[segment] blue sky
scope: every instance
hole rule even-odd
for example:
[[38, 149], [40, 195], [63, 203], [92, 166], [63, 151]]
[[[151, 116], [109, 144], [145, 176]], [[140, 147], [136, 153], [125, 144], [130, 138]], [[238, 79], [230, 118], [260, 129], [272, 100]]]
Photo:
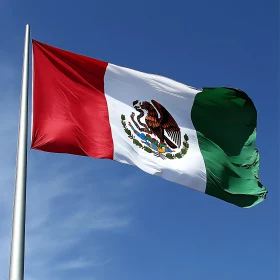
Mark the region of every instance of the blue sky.
[[278, 5], [276, 0], [236, 1], [208, 0], [184, 1], [175, 0], [171, 1], [57, 1], [16, 1], [0, 0], [0, 91], [1, 97], [0, 156], [0, 279], [8, 279], [8, 269], [19, 105], [24, 31], [26, 22], [30, 24], [33, 38], [55, 46], [131, 68], [147, 72], [160, 74], [198, 88], [205, 86], [225, 86], [241, 88], [251, 96], [258, 110], [258, 129], [257, 144], [261, 157], [260, 179], [269, 191], [266, 201], [250, 209], [242, 209], [211, 197], [144, 173], [136, 168], [114, 162], [67, 155], [58, 155], [29, 150], [27, 202], [26, 257], [26, 280], [65, 279], [98, 280], [189, 279], [193, 280], [212, 279], [218, 280], [277, 279], [279, 260], [279, 117], [277, 112], [279, 108], [278, 57]]

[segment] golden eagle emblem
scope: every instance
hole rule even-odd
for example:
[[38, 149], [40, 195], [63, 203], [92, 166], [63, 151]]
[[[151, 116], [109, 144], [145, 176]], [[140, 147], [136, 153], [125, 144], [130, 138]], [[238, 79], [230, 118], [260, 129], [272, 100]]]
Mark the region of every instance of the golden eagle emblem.
[[[155, 100], [139, 102], [137, 99], [132, 103], [134, 108], [138, 112], [137, 117], [134, 111], [130, 116], [132, 122], [129, 121], [126, 125], [126, 119], [125, 115], [121, 115], [121, 122], [125, 131], [128, 135], [129, 138], [133, 139], [133, 143], [147, 152], [152, 153], [156, 156], [164, 159], [168, 158], [169, 159], [181, 158], [186, 154], [189, 146], [187, 133], [184, 136], [183, 144], [181, 137], [181, 130], [177, 123], [167, 109]], [[179, 149], [183, 146], [181, 150]]]

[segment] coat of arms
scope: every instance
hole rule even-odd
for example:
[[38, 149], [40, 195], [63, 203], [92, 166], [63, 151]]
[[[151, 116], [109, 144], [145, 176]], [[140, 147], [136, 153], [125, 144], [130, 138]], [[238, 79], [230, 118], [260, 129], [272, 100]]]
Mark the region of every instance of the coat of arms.
[[132, 139], [135, 145], [149, 153], [153, 153], [154, 155], [163, 159], [178, 159], [183, 157], [187, 153], [189, 146], [187, 133], [185, 134], [182, 141], [181, 132], [180, 128], [175, 120], [172, 116], [161, 104], [154, 100], [151, 100], [151, 103], [146, 101], [142, 102], [137, 100], [133, 102], [133, 106], [138, 113], [136, 117], [135, 111], [130, 114], [131, 121], [126, 122], [126, 116], [121, 114], [121, 122], [129, 138]]

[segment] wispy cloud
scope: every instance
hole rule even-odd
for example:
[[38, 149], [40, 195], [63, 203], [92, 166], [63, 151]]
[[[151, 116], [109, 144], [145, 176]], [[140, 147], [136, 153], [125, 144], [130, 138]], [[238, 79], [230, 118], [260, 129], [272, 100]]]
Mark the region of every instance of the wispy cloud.
[[[26, 250], [26, 280], [62, 279], [62, 275], [70, 270], [89, 270], [110, 263], [111, 259], [101, 241], [95, 242], [96, 246], [86, 246], [87, 243], [96, 238], [95, 234], [104, 231], [112, 233], [122, 231], [130, 225], [133, 220], [128, 211], [129, 206], [120, 199], [119, 191], [115, 197], [112, 181], [104, 181], [100, 189], [100, 178], [91, 175], [102, 172], [103, 160], [97, 166], [94, 160], [74, 156], [50, 154], [39, 152], [29, 151], [28, 170], [27, 199]], [[10, 249], [11, 225], [15, 171], [18, 121], [19, 95], [14, 93], [21, 91], [13, 86], [15, 80], [20, 80], [20, 71], [14, 71], [15, 67], [7, 63], [1, 64], [0, 71], [0, 92], [5, 102], [0, 104], [0, 115], [1, 119], [0, 134], [0, 145], [1, 149], [0, 166], [1, 173], [0, 180], [0, 211], [1, 215], [0, 224], [0, 279], [8, 279], [8, 270]], [[109, 195], [101, 189], [105, 187]], [[122, 185], [126, 189], [125, 181]]]
[[15, 159], [16, 155], [15, 150], [13, 147], [16, 143], [15, 135], [17, 134], [17, 124], [16, 120], [17, 116], [14, 111], [10, 112], [12, 102], [13, 83], [11, 82], [15, 75], [13, 68], [1, 59], [0, 74], [0, 92], [1, 96], [0, 111], [1, 122], [0, 131], [0, 146], [1, 148], [0, 165], [1, 174], [0, 179], [0, 212], [1, 216], [0, 223], [0, 279], [8, 279], [7, 273], [9, 258], [10, 244], [11, 222], [12, 201], [14, 173], [15, 169]]
[[102, 261], [86, 260], [82, 258], [80, 258], [78, 259], [66, 261], [57, 267], [58, 270], [69, 270], [82, 269], [97, 266], [104, 265], [110, 263], [111, 259], [109, 259]]

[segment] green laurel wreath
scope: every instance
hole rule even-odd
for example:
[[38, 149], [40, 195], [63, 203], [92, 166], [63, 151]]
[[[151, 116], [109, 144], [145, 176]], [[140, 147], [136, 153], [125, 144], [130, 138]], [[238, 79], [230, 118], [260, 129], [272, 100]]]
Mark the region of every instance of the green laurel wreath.
[[[133, 143], [142, 149], [149, 153], [153, 153], [153, 150], [146, 146], [147, 145], [142, 145], [135, 137], [129, 128], [127, 128], [125, 115], [122, 114], [121, 117], [121, 122], [125, 132], [128, 136], [129, 138], [133, 140]], [[186, 155], [189, 148], [189, 144], [188, 141], [189, 139], [186, 133], [184, 136], [183, 146], [182, 149], [178, 152], [174, 154], [170, 153], [165, 154], [166, 158], [171, 159], [179, 159]]]

